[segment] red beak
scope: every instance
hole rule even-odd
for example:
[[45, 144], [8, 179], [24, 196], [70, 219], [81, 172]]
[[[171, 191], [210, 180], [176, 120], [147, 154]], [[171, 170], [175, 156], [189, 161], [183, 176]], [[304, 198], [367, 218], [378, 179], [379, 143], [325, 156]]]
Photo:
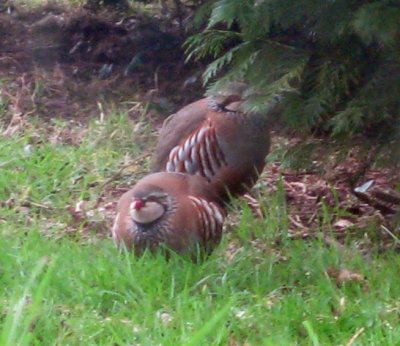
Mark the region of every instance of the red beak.
[[145, 202], [143, 200], [139, 199], [135, 199], [131, 204], [131, 207], [136, 210], [139, 210], [145, 206]]

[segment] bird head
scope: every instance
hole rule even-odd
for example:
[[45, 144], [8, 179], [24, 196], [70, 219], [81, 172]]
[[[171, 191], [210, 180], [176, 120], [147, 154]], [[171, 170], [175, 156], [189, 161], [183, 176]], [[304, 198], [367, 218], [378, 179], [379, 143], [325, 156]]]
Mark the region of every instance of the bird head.
[[130, 208], [129, 209], [130, 215], [134, 222], [142, 224], [149, 224], [161, 218], [165, 214], [166, 210], [165, 200], [166, 194], [159, 191], [154, 191], [145, 195], [134, 196], [130, 204]]

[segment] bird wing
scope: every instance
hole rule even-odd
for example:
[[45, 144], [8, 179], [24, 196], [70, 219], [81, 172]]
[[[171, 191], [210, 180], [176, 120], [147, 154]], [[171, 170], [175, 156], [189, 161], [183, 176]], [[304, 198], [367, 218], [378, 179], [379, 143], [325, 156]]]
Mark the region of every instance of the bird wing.
[[159, 138], [151, 164], [151, 172], [164, 171], [166, 168], [166, 164], [170, 153], [173, 148], [180, 144], [204, 122], [207, 116], [208, 108], [207, 99], [202, 99], [183, 108], [176, 113], [169, 116], [164, 122], [159, 134]]
[[209, 201], [198, 197], [189, 195], [188, 197], [191, 201], [197, 213], [198, 218], [201, 224], [201, 230], [202, 232], [201, 237], [206, 244], [209, 241], [220, 241], [222, 233], [222, 229], [225, 217], [225, 211], [215, 203]]
[[187, 137], [184, 141], [173, 148], [170, 152], [166, 166], [166, 171], [171, 172], [178, 172], [187, 173], [193, 175], [198, 174], [210, 181], [225, 163], [225, 158], [219, 146], [216, 134], [216, 130], [211, 120], [207, 118], [200, 127], [199, 127]]

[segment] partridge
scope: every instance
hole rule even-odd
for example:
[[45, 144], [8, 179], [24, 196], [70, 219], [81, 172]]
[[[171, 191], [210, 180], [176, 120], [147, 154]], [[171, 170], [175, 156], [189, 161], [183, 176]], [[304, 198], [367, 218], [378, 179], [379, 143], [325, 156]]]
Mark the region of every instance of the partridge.
[[263, 114], [249, 114], [241, 111], [242, 97], [245, 87], [243, 83], [236, 83], [225, 92], [213, 97], [204, 98], [188, 105], [166, 119], [160, 132], [158, 143], [152, 161], [151, 168], [153, 172], [159, 171], [178, 172], [201, 176], [210, 182], [223, 201], [231, 195], [238, 195], [246, 193], [255, 183], [265, 164], [265, 158], [268, 153], [270, 145], [267, 117]]
[[160, 248], [170, 249], [181, 254], [196, 254], [198, 249], [207, 254], [220, 242], [224, 219], [226, 215], [224, 209], [218, 204], [215, 192], [207, 181], [200, 177], [179, 173], [160, 172], [148, 175], [142, 179], [130, 190], [121, 197], [117, 209], [117, 215], [112, 230], [112, 237], [117, 246], [133, 249], [134, 253], [139, 255], [146, 249], [153, 251]]

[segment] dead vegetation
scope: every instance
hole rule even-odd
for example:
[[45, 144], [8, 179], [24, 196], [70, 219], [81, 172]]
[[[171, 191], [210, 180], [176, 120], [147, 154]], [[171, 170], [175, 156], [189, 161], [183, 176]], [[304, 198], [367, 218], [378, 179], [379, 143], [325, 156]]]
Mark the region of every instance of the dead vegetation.
[[[336, 160], [332, 158], [332, 165], [323, 172], [316, 170], [302, 170], [298, 171], [282, 168], [279, 162], [270, 163], [257, 186], [269, 191], [276, 191], [279, 185], [283, 188], [289, 210], [289, 232], [293, 238], [305, 239], [311, 237], [318, 237], [320, 229], [340, 240], [352, 235], [363, 238], [366, 242], [370, 241], [371, 232], [385, 243], [385, 239], [392, 245], [394, 234], [389, 234], [387, 230], [392, 230], [395, 234], [399, 234], [397, 217], [398, 217], [400, 202], [398, 190], [399, 177], [396, 169], [364, 167], [365, 162], [357, 158], [357, 146], [348, 154], [346, 159], [338, 163], [333, 164]], [[356, 182], [353, 177], [357, 177]]]

